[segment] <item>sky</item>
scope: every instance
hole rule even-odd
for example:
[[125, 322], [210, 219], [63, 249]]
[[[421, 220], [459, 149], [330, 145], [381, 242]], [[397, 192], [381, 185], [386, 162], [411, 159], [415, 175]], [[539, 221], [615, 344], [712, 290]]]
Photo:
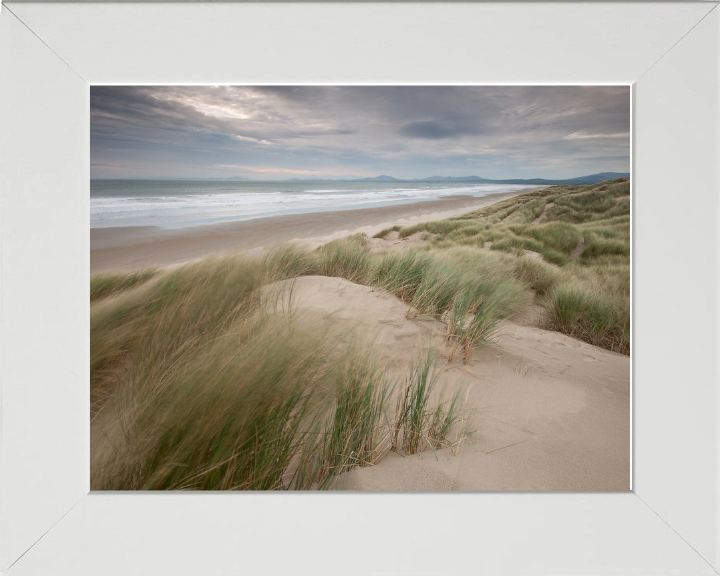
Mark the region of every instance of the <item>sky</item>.
[[518, 178], [569, 178], [602, 172], [630, 172], [630, 88], [613, 86], [249, 86], [95, 86], [91, 88], [91, 178], [229, 178], [235, 176], [256, 180], [358, 178], [385, 175], [408, 179], [435, 176], [477, 176], [493, 179]]

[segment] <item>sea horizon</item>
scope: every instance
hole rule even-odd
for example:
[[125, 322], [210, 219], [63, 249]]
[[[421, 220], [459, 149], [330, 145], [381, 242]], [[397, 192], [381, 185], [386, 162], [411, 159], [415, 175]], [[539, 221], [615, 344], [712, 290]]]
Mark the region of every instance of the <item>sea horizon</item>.
[[481, 197], [491, 194], [508, 192], [537, 187], [537, 184], [492, 184], [477, 182], [387, 182], [311, 181], [180, 180], [92, 179], [90, 194], [90, 227], [95, 228], [138, 226], [157, 226], [165, 228], [177, 228], [222, 222], [228, 222], [288, 214], [298, 214], [390, 206], [436, 200], [453, 196]]

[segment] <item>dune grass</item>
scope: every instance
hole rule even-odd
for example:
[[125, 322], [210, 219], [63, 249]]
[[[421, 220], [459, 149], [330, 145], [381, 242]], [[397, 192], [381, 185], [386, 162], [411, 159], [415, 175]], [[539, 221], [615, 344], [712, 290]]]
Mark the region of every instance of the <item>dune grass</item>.
[[411, 454], [430, 448], [457, 448], [468, 419], [458, 392], [447, 395], [440, 390], [439, 351], [418, 358], [401, 383], [389, 379], [371, 346], [340, 346], [328, 339], [322, 327], [287, 310], [278, 311], [262, 288], [277, 281], [305, 275], [335, 276], [385, 290], [408, 304], [408, 315], [428, 315], [447, 322], [445, 361], [460, 355], [469, 363], [473, 351], [492, 341], [502, 320], [525, 309], [533, 296], [546, 311], [548, 327], [616, 351], [629, 354], [629, 182], [622, 180], [582, 187], [554, 187], [522, 195], [448, 221], [391, 229], [403, 238], [422, 231], [433, 235], [425, 247], [384, 253], [372, 252], [363, 234], [338, 240], [311, 251], [285, 246], [257, 259], [230, 258], [210, 259], [168, 271], [146, 270], [91, 278], [91, 416], [113, 420], [100, 447], [91, 454], [92, 489], [320, 489], [330, 487], [344, 471], [377, 463], [391, 449]]
[[[448, 448], [456, 453], [461, 442], [472, 433], [460, 424], [467, 418], [468, 410], [461, 402], [461, 392], [457, 390], [448, 397], [445, 391], [441, 391], [439, 398], [434, 409], [430, 409], [428, 428], [426, 436], [431, 447], [435, 449]], [[453, 430], [457, 432], [455, 441], [450, 437]]]
[[386, 236], [392, 232], [397, 232], [401, 230], [403, 226], [396, 225], [382, 230], [373, 236], [373, 238], [378, 238], [382, 239], [386, 238]]
[[[433, 450], [444, 448], [456, 450], [465, 437], [471, 432], [458, 424], [469, 414], [467, 408], [461, 401], [461, 392], [457, 390], [448, 396], [445, 390], [438, 391], [438, 383], [443, 371], [438, 363], [435, 351], [425, 350], [416, 359], [401, 390], [397, 395], [391, 443], [391, 450], [402, 450], [409, 455], [424, 451], [428, 447]], [[450, 437], [453, 431], [457, 432], [455, 440]]]
[[434, 359], [432, 353], [427, 353], [424, 358], [420, 358], [411, 371], [403, 389], [398, 396], [396, 410], [392, 448], [396, 450], [401, 447], [409, 454], [415, 454], [421, 450], [425, 441], [429, 412], [428, 407], [431, 394], [436, 385], [439, 374], [434, 368]]
[[[305, 487], [313, 486], [308, 481], [319, 483], [321, 488], [327, 488], [338, 475], [357, 466], [375, 465], [390, 448], [390, 431], [388, 417], [388, 407], [394, 384], [374, 360], [370, 346], [347, 354], [339, 364], [335, 376], [335, 400], [319, 434], [317, 446], [307, 452], [306, 462], [312, 459], [313, 454], [317, 455], [316, 462], [317, 470], [309, 476], [305, 475]], [[296, 487], [302, 485], [298, 480]]]
[[106, 475], [106, 481], [101, 483], [105, 489], [204, 489], [278, 489], [292, 458], [302, 447], [305, 419], [311, 417], [318, 392], [317, 378], [322, 375], [323, 364], [317, 353], [307, 347], [308, 342], [299, 340], [284, 324], [269, 325], [267, 319], [247, 320], [235, 326], [233, 331], [212, 343], [204, 353], [190, 353], [160, 378], [145, 382], [129, 381], [121, 394], [121, 422], [128, 439], [124, 447], [99, 469]]
[[553, 266], [544, 261], [524, 257], [516, 258], [515, 267], [515, 273], [516, 277], [532, 289], [537, 295], [542, 296], [558, 283], [563, 276], [562, 272], [555, 266]]
[[[629, 353], [630, 203], [630, 182], [626, 177], [587, 186], [554, 186], [513, 197], [470, 213], [443, 221], [422, 223], [399, 229], [393, 228], [401, 238], [423, 231], [434, 233], [429, 251], [446, 251], [466, 247], [478, 252], [489, 244], [491, 251], [507, 255], [502, 264], [514, 259], [513, 271], [504, 270], [505, 275], [523, 283], [535, 293], [538, 302], [547, 312], [547, 326], [600, 346], [623, 353]], [[456, 331], [460, 316], [471, 308], [458, 300], [451, 315], [455, 318], [449, 327], [449, 333]], [[578, 316], [570, 323], [565, 317], [566, 309], [577, 309]], [[582, 306], [572, 303], [582, 294]], [[537, 255], [540, 259], [527, 257], [528, 251]], [[388, 233], [389, 229], [380, 233], [378, 238]], [[479, 334], [484, 333], [478, 324]]]
[[157, 275], [157, 270], [151, 268], [123, 274], [99, 274], [92, 277], [90, 284], [90, 300], [93, 301], [132, 287], [142, 283]]
[[623, 298], [590, 288], [585, 284], [577, 282], [562, 283], [551, 289], [543, 303], [549, 315], [549, 324], [554, 329], [596, 345], [625, 354], [629, 354], [630, 318], [629, 311], [624, 305]]
[[[288, 311], [273, 308], [272, 299], [263, 296], [263, 287], [283, 275], [281, 266], [311, 274], [330, 270], [340, 275], [372, 277], [375, 263], [361, 242], [352, 239], [324, 251], [274, 251], [261, 261], [232, 258], [208, 260], [157, 274], [154, 280], [94, 301], [91, 307], [91, 388], [94, 398], [93, 417], [112, 414], [116, 424], [105, 428], [103, 448], [92, 452], [91, 475], [93, 489], [188, 490], [252, 489], [257, 490], [328, 488], [345, 470], [377, 463], [390, 449], [393, 423], [390, 406], [396, 387], [376, 360], [378, 355], [370, 345], [341, 348], [327, 338], [323, 326]], [[456, 419], [444, 418], [445, 404], [430, 404], [425, 408], [436, 412], [435, 432], [425, 431], [425, 436], [437, 436], [436, 445], [444, 443]], [[456, 402], [452, 402], [452, 414], [460, 412]]]
[[[493, 337], [501, 320], [511, 316], [514, 310], [521, 308], [526, 302], [525, 295], [519, 288], [517, 283], [511, 278], [499, 280], [492, 280], [488, 282], [482, 282], [475, 290], [476, 299], [470, 310], [472, 317], [457, 338], [457, 343], [462, 347], [464, 364], [469, 362], [471, 351], [488, 343]], [[452, 360], [452, 353], [449, 358]]]
[[320, 275], [335, 277], [341, 277], [356, 283], [365, 283], [370, 273], [371, 263], [367, 246], [367, 237], [359, 234], [343, 239], [330, 242], [320, 247], [317, 252], [318, 270]]
[[417, 251], [404, 252], [385, 254], [379, 258], [374, 269], [373, 284], [378, 286], [395, 295], [406, 302], [412, 302], [418, 287], [423, 281], [425, 273], [433, 264], [433, 257], [428, 253]]

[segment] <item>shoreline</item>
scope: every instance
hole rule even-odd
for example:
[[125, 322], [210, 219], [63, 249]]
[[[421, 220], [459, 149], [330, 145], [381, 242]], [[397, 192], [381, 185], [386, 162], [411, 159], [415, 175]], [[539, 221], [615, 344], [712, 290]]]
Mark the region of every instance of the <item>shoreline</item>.
[[202, 257], [239, 251], [262, 252], [280, 244], [292, 242], [311, 248], [350, 234], [363, 233], [371, 236], [383, 229], [395, 225], [411, 225], [419, 222], [436, 221], [460, 215], [544, 187], [539, 186], [510, 192], [497, 193], [479, 197], [457, 195], [434, 200], [382, 207], [282, 215], [194, 226], [185, 228], [129, 227], [91, 228], [90, 274], [106, 271], [135, 269], [143, 267], [175, 265]]

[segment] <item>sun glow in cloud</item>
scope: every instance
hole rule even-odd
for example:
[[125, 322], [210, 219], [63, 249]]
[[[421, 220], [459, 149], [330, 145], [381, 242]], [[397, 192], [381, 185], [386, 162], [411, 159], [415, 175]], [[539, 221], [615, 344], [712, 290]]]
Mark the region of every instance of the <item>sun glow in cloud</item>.
[[303, 175], [313, 176], [326, 175], [332, 175], [331, 173], [318, 170], [306, 170], [286, 168], [266, 167], [258, 167], [238, 165], [228, 164], [217, 164], [216, 167], [221, 168], [225, 168], [260, 174], [280, 174]]

